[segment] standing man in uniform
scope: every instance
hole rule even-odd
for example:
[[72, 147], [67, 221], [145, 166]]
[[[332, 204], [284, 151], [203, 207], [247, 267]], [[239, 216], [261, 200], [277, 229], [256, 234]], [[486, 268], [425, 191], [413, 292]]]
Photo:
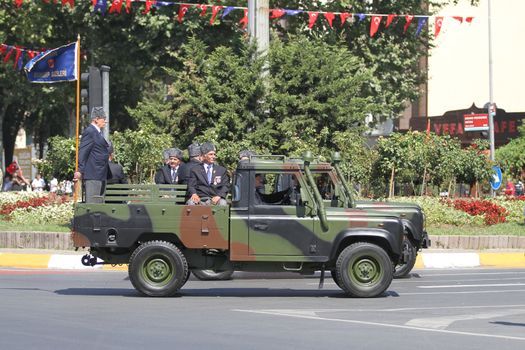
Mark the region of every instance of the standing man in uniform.
[[159, 169], [157, 171], [155, 175], [155, 184], [176, 184], [180, 183], [180, 170], [182, 166], [182, 151], [177, 148], [171, 148], [167, 150], [168, 161], [166, 165]]
[[226, 197], [229, 191], [230, 185], [230, 180], [226, 168], [219, 165], [215, 164], [216, 158], [216, 147], [211, 143], [208, 142], [201, 145], [202, 165], [194, 166], [191, 170], [188, 185], [188, 194], [190, 198], [187, 202], [188, 205], [195, 205], [199, 204], [210, 205], [227, 205]]
[[79, 148], [79, 161], [78, 170], [74, 175], [74, 181], [83, 180], [83, 186], [85, 194], [85, 203], [95, 203], [99, 201], [93, 196], [103, 196], [107, 179], [111, 177], [109, 167], [109, 142], [103, 137], [102, 130], [106, 124], [106, 116], [103, 107], [94, 107], [91, 113], [91, 124], [87, 127], [83, 131]]

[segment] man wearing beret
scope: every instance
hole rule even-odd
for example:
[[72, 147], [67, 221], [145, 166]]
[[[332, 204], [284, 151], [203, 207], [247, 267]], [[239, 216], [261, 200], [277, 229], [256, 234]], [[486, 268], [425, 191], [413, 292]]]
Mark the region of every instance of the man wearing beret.
[[177, 148], [169, 148], [166, 152], [168, 159], [167, 163], [155, 173], [155, 184], [180, 184], [180, 172], [182, 161], [182, 151]]
[[230, 186], [230, 180], [226, 168], [219, 165], [215, 164], [216, 158], [216, 147], [211, 143], [208, 142], [201, 145], [202, 165], [195, 166], [191, 169], [190, 176], [188, 183], [188, 194], [190, 198], [187, 203], [189, 205], [195, 205], [199, 204], [210, 205], [227, 205], [226, 199]]
[[74, 181], [83, 180], [83, 185], [85, 193], [85, 203], [95, 203], [99, 201], [94, 196], [102, 196], [105, 192], [106, 180], [111, 177], [109, 166], [109, 144], [102, 134], [102, 130], [106, 124], [106, 116], [102, 107], [94, 107], [91, 113], [91, 124], [87, 127], [83, 131], [79, 148], [79, 159], [78, 170], [74, 175]]
[[194, 166], [197, 166], [201, 164], [201, 153], [200, 144], [195, 143], [188, 146], [188, 153], [190, 158], [188, 162], [181, 165], [180, 173], [179, 178], [181, 184], [188, 184], [189, 179], [191, 170]]

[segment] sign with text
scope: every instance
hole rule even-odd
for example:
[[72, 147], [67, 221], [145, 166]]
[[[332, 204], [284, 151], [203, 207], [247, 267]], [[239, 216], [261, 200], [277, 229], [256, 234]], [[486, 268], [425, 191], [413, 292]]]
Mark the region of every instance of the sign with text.
[[485, 131], [489, 130], [489, 127], [488, 114], [465, 114], [464, 117], [464, 130], [467, 131]]
[[14, 150], [14, 154], [13, 154], [16, 159], [18, 164], [22, 170], [23, 174], [24, 177], [29, 181], [31, 181], [32, 177], [32, 166], [31, 162], [32, 154], [32, 147], [30, 146], [25, 147], [27, 148], [17, 148]]

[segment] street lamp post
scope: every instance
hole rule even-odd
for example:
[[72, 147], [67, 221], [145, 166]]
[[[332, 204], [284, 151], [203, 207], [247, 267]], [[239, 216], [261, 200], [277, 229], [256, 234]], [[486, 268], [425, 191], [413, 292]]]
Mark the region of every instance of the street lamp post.
[[[490, 152], [490, 158], [493, 163], [495, 160], [495, 151], [494, 128], [494, 121], [493, 119], [496, 114], [496, 108], [494, 103], [493, 88], [493, 70], [492, 47], [492, 36], [491, 13], [491, 0], [488, 0], [488, 37], [489, 71], [489, 102], [488, 106], [489, 130]], [[494, 197], [497, 193], [492, 189], [490, 194]]]

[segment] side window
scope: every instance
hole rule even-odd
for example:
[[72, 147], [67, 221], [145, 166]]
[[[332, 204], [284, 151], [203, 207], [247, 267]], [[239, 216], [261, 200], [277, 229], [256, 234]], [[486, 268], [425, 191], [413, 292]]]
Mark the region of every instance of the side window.
[[322, 198], [325, 200], [331, 200], [334, 198], [335, 192], [335, 187], [333, 182], [328, 173], [315, 173], [314, 171], [313, 176], [314, 180]]
[[292, 174], [262, 173], [255, 173], [255, 185], [253, 189], [255, 193], [254, 200], [254, 205], [294, 205], [298, 197], [300, 190], [296, 177]]

